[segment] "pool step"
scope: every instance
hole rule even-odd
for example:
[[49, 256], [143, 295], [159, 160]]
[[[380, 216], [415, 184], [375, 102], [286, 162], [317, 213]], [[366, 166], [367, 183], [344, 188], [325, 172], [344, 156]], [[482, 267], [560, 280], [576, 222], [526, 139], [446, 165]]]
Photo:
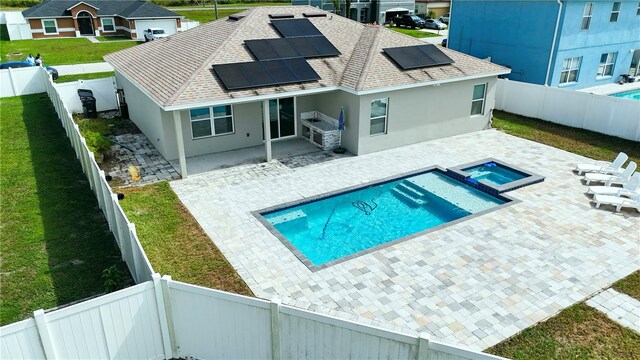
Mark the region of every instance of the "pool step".
[[267, 219], [274, 226], [287, 224], [285, 225], [300, 225], [307, 226], [307, 215], [301, 210], [297, 210], [290, 212], [274, 217]]
[[[485, 201], [489, 195], [483, 197], [481, 192], [474, 193], [469, 189], [461, 188], [459, 183], [455, 180], [444, 176], [432, 177], [426, 176], [424, 177], [416, 177], [405, 180], [403, 183], [417, 192], [424, 194], [424, 197], [428, 199], [432, 196], [440, 198], [455, 207], [469, 213], [477, 213], [493, 206], [490, 202]], [[483, 199], [477, 197], [482, 195]]]
[[416, 207], [425, 205], [428, 202], [422, 198], [423, 194], [404, 184], [402, 181], [401, 183], [397, 185], [391, 190], [394, 195], [402, 201], [409, 205], [409, 206]]

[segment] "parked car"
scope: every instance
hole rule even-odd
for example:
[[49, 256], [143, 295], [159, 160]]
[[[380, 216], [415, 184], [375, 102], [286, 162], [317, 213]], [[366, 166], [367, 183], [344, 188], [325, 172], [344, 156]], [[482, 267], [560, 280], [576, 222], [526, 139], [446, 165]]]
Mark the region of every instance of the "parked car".
[[[30, 67], [35, 66], [23, 61], [16, 61], [12, 62], [0, 63], [0, 69], [19, 68]], [[57, 70], [55, 68], [48, 66], [44, 66], [47, 71], [51, 76], [53, 80], [57, 79], [59, 75]]]
[[425, 21], [425, 28], [440, 30], [442, 30], [446, 28], [446, 25], [438, 20], [434, 19], [428, 19], [426, 20]]
[[450, 14], [448, 13], [445, 14], [438, 18], [438, 20], [443, 23], [448, 24], [449, 24]]
[[143, 31], [145, 42], [153, 40], [160, 38], [164, 38], [170, 36], [163, 29], [159, 28], [150, 28]]
[[408, 28], [425, 28], [425, 20], [416, 15], [408, 14], [398, 16], [394, 18], [393, 23], [397, 26], [404, 26]]

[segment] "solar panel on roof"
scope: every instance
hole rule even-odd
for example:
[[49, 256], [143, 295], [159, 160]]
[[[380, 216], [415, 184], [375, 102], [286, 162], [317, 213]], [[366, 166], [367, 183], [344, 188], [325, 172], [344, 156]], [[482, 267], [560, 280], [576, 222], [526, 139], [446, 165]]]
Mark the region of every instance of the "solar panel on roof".
[[269, 14], [269, 18], [274, 19], [281, 19], [294, 18], [294, 15], [292, 14]]
[[304, 59], [300, 58], [294, 59], [281, 59], [275, 60], [213, 65], [213, 69], [228, 90], [234, 90], [286, 84], [306, 82], [320, 79], [320, 77]]
[[319, 36], [323, 34], [306, 18], [299, 18], [297, 19], [271, 20], [271, 23], [282, 36], [286, 38], [298, 37], [313, 36]]
[[257, 59], [261, 61], [263, 60], [282, 59], [300, 57], [308, 58], [332, 56], [337, 56], [341, 54], [324, 36], [314, 36], [312, 37], [282, 38], [253, 40], [245, 40], [245, 44]]
[[404, 70], [433, 66], [445, 65], [455, 62], [434, 45], [430, 44], [428, 45], [423, 45], [389, 48], [384, 48], [383, 51]]

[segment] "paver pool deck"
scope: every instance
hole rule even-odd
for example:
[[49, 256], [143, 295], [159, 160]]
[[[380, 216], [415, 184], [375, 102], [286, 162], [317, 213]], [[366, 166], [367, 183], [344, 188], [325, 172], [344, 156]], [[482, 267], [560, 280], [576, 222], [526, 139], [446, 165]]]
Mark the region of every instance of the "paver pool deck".
[[[571, 170], [577, 162], [590, 161], [584, 157], [492, 130], [487, 130], [408, 146], [358, 157], [348, 157], [292, 169], [277, 161], [213, 171], [170, 183], [172, 188], [257, 296], [268, 299], [277, 297], [284, 303], [318, 312], [408, 333], [427, 332], [440, 339], [482, 350], [586, 298], [640, 268], [640, 214], [634, 210], [615, 213], [608, 207], [594, 209], [585, 193], [587, 188]], [[508, 195], [521, 201], [512, 205], [332, 266], [313, 273], [253, 216], [250, 212], [436, 165], [450, 167], [489, 157], [493, 157], [546, 177], [544, 182], [512, 191]]]

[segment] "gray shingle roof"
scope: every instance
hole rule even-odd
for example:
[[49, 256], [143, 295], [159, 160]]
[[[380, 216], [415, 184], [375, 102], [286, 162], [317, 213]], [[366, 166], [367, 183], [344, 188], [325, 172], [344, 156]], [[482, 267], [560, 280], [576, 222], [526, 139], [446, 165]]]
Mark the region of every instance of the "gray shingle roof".
[[140, 0], [111, 0], [107, 1], [103, 0], [46, 0], [41, 3], [34, 6], [22, 12], [25, 18], [59, 17], [71, 15], [70, 11], [66, 10], [81, 2], [83, 2], [99, 9], [96, 12], [98, 16], [113, 15], [118, 15], [128, 19], [135, 18], [158, 17], [179, 17], [181, 16], [158, 5]]
[[[204, 24], [194, 29], [163, 39], [140, 45], [104, 56], [106, 60], [164, 107], [305, 90], [318, 90], [328, 87], [341, 87], [357, 91], [407, 86], [472, 76], [493, 75], [510, 72], [504, 67], [445, 48], [440, 49], [454, 60], [454, 64], [403, 71], [383, 53], [382, 48], [399, 46], [424, 45], [422, 41], [379, 26], [365, 25], [327, 12], [327, 17], [308, 18], [343, 55], [335, 57], [308, 59], [309, 63], [320, 76], [320, 81], [232, 91], [227, 91], [210, 67], [214, 64], [235, 63], [255, 60], [243, 44], [244, 40], [253, 39], [278, 38], [279, 34], [270, 24], [269, 13], [290, 13], [301, 19], [303, 12], [319, 12], [320, 10], [305, 6], [286, 7], [258, 7], [242, 12], [247, 16], [237, 22], [226, 18]], [[153, 59], [153, 66], [148, 66], [149, 59]]]

